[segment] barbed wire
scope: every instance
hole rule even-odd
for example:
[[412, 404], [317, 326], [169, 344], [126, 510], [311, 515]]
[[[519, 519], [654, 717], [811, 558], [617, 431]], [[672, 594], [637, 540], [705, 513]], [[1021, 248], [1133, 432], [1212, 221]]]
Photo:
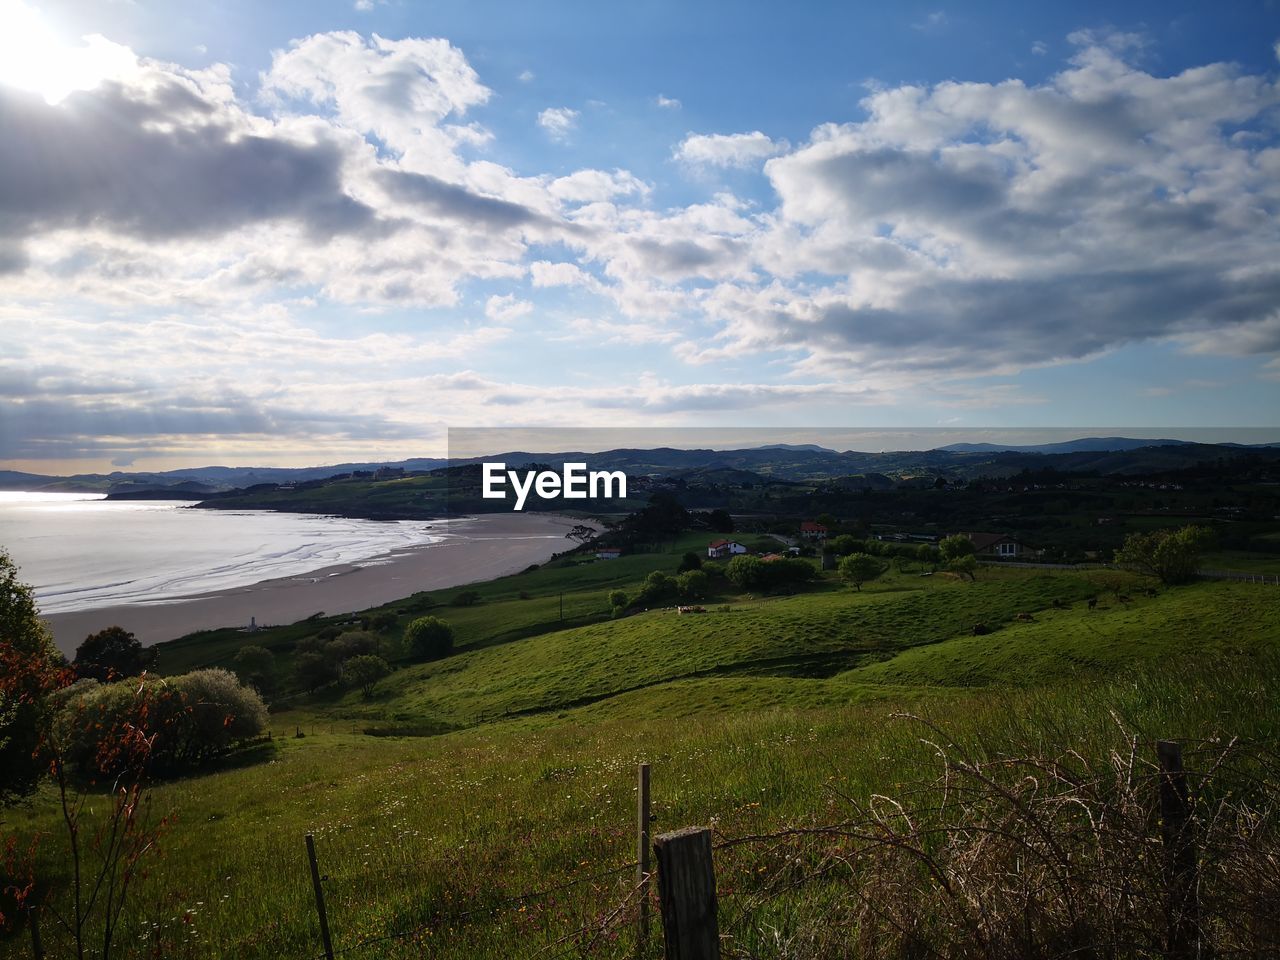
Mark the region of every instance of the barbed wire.
[[[382, 943], [410, 938], [434, 927], [459, 923], [474, 917], [493, 914], [506, 908], [539, 900], [561, 892], [615, 877], [627, 872], [636, 870], [638, 862], [629, 863], [537, 890], [510, 896], [484, 906], [451, 913], [436, 914], [414, 926], [398, 932], [379, 935], [333, 951], [334, 956], [349, 954]], [[310, 960], [326, 960], [326, 955], [321, 952]], [[591, 927], [584, 927], [566, 936], [571, 937]], [[643, 889], [644, 884], [636, 884], [636, 889]]]

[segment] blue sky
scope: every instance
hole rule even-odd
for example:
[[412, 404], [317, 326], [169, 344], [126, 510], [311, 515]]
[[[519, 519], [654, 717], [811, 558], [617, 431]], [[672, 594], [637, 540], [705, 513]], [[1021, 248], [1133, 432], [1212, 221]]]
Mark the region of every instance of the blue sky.
[[1280, 8], [1275, 4], [908, 4], [333, 2], [183, 4], [0, 1], [0, 369], [0, 462], [39, 471], [391, 458], [440, 452], [448, 426], [1275, 426], [1280, 397]]

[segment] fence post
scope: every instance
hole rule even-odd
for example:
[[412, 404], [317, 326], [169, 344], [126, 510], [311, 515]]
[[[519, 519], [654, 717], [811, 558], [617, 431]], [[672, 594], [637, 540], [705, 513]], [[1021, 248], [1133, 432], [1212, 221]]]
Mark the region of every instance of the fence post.
[[313, 834], [307, 833], [305, 839], [315, 899], [317, 908], [324, 951], [327, 960], [334, 960], [334, 955], [326, 913], [324, 897], [315, 849]]
[[33, 909], [28, 912], [28, 919], [30, 928], [33, 952], [35, 960], [42, 960], [46, 955], [42, 943], [39, 930], [39, 913], [38, 909]]
[[1180, 744], [1170, 741], [1158, 741], [1156, 745], [1160, 768], [1159, 799], [1163, 841], [1169, 860], [1169, 891], [1168, 912], [1169, 922], [1167, 955], [1174, 960], [1186, 960], [1199, 956], [1198, 860], [1190, 800]]
[[658, 836], [654, 842], [658, 871], [658, 883], [666, 960], [720, 960], [716, 891], [712, 850], [712, 833], [708, 828], [691, 827]]
[[637, 828], [637, 865], [636, 878], [639, 891], [639, 910], [637, 956], [642, 956], [647, 946], [650, 923], [649, 912], [650, 870], [649, 847], [650, 829], [650, 767], [649, 763], [640, 763], [638, 769]]

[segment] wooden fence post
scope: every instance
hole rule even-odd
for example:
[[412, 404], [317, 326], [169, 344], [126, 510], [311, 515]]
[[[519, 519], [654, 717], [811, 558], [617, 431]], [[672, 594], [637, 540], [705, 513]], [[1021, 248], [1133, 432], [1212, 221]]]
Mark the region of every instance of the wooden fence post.
[[34, 959], [41, 960], [46, 956], [42, 943], [39, 930], [39, 913], [38, 909], [31, 909], [28, 914]]
[[305, 838], [315, 899], [317, 908], [324, 951], [327, 960], [334, 960], [334, 955], [328, 923], [320, 874], [314, 844], [313, 834], [307, 833]]
[[1199, 956], [1198, 858], [1190, 800], [1180, 744], [1170, 741], [1158, 741], [1156, 745], [1161, 772], [1159, 784], [1159, 803], [1162, 826], [1162, 838], [1169, 860], [1168, 940], [1167, 955], [1175, 960], [1186, 960]]
[[712, 848], [712, 833], [708, 828], [693, 827], [657, 836], [654, 842], [658, 871], [658, 882], [666, 960], [720, 960], [718, 914]]
[[650, 873], [650, 764], [640, 763], [638, 769], [637, 825], [637, 862], [636, 879], [639, 892], [639, 907], [637, 956], [642, 956], [647, 946], [650, 923], [649, 911]]

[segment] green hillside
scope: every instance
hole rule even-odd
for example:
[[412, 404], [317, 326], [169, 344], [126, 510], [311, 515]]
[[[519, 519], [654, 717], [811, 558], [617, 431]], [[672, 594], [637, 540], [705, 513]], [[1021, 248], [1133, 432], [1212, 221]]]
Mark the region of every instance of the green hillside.
[[[1139, 579], [1112, 571], [1052, 573], [984, 568], [975, 582], [914, 571], [892, 573], [857, 592], [829, 578], [794, 596], [746, 597], [719, 580], [700, 615], [659, 609], [611, 620], [608, 591], [635, 591], [651, 569], [671, 571], [697, 536], [669, 544], [666, 551], [601, 562], [570, 557], [478, 587], [479, 603], [453, 606], [455, 591], [416, 595], [380, 609], [396, 617], [386, 636], [391, 645], [407, 621], [427, 610], [453, 623], [459, 640], [454, 655], [426, 664], [400, 659], [369, 701], [341, 689], [286, 695], [271, 719], [276, 739], [208, 774], [154, 786], [152, 809], [176, 816], [127, 908], [130, 956], [315, 957], [319, 942], [301, 838], [315, 833], [337, 947], [362, 956], [481, 958], [635, 955], [627, 867], [634, 855], [634, 775], [638, 761], [653, 763], [655, 830], [712, 822], [722, 840], [841, 820], [874, 793], [894, 795], [937, 775], [939, 732], [976, 756], [1072, 754], [1106, 763], [1112, 752], [1133, 749], [1129, 737], [1271, 736], [1280, 694], [1280, 591], [1256, 584], [1207, 582], [1147, 594]], [[747, 844], [718, 854], [724, 927], [751, 957], [794, 957], [764, 934], [771, 928], [810, 936], [832, 890], [802, 885], [779, 894], [782, 865], [769, 849]], [[160, 648], [162, 673], [231, 662], [236, 647], [252, 641], [273, 648], [286, 668], [297, 642], [352, 618], [323, 618], [250, 636], [229, 631], [196, 635]], [[57, 854], [54, 797], [46, 793], [10, 819], [51, 836], [42, 853], [55, 876], [66, 869]], [[753, 892], [749, 910], [733, 891]]]

